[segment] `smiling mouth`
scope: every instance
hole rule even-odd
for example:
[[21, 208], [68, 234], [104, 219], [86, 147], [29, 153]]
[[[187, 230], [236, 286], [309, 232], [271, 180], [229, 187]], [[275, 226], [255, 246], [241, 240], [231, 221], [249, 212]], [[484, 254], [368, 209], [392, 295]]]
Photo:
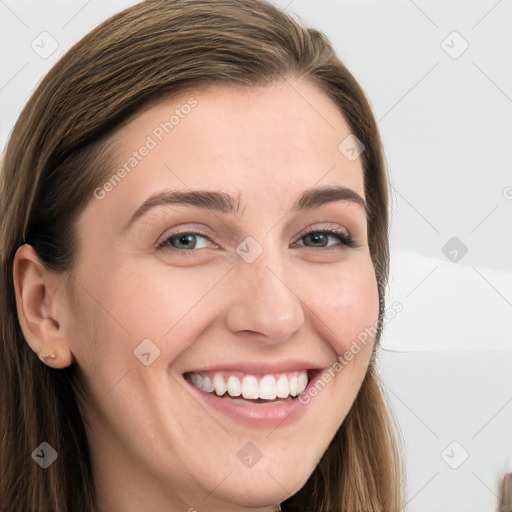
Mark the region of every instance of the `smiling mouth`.
[[290, 401], [297, 398], [307, 387], [311, 379], [308, 370], [285, 372], [273, 374], [258, 375], [224, 371], [210, 372], [191, 372], [184, 375], [187, 381], [197, 388], [207, 393], [211, 393], [223, 398], [255, 403], [265, 403], [275, 401]]

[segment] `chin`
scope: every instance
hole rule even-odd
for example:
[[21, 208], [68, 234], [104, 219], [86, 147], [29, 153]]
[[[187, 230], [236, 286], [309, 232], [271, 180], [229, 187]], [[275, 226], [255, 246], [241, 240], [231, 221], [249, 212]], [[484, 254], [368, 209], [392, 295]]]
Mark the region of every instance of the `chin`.
[[263, 457], [252, 467], [244, 467], [240, 464], [234, 467], [226, 468], [225, 475], [228, 475], [223, 482], [219, 471], [214, 472], [218, 477], [217, 481], [212, 481], [212, 472], [208, 476], [208, 483], [205, 487], [209, 489], [217, 488], [214, 493], [216, 499], [247, 507], [263, 507], [283, 502], [302, 488], [315, 469], [318, 461], [312, 457], [306, 460], [303, 453], [293, 457], [279, 457], [265, 462]]

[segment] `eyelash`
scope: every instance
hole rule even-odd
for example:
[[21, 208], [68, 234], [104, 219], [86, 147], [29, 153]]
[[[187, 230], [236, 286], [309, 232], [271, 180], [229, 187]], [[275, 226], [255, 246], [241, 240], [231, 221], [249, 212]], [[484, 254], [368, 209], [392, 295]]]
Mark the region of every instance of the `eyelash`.
[[176, 248], [172, 246], [171, 241], [176, 238], [186, 235], [201, 236], [209, 240], [212, 244], [216, 245], [207, 234], [200, 231], [181, 231], [183, 232], [178, 232], [171, 235], [165, 238], [162, 242], [157, 245], [157, 250], [162, 249], [169, 249], [185, 253], [186, 252], [194, 252], [194, 250], [180, 249]]
[[[313, 229], [308, 230], [302, 234], [299, 240], [301, 240], [305, 237], [313, 233], [327, 235], [336, 238], [343, 245], [350, 248], [357, 248], [358, 246], [352, 238], [345, 231], [341, 230], [338, 231], [333, 229]], [[211, 243], [216, 245], [207, 234], [200, 231], [183, 231], [171, 235], [158, 244], [157, 250], [168, 249], [185, 253], [190, 253], [195, 252], [195, 249], [180, 249], [172, 246], [172, 240], [178, 237], [186, 235], [199, 236], [203, 237], [210, 241]], [[330, 246], [325, 247], [318, 247], [319, 249], [330, 250], [337, 250]], [[300, 246], [303, 247], [316, 248], [303, 245]], [[296, 241], [294, 245], [298, 244]]]
[[[318, 229], [312, 228], [303, 233], [300, 238], [302, 240], [304, 237], [313, 233], [322, 234], [336, 238], [341, 242], [341, 244], [350, 248], [355, 248], [358, 246], [351, 237], [344, 230], [324, 229]], [[333, 248], [327, 247], [320, 247], [320, 249], [324, 249], [328, 250]]]

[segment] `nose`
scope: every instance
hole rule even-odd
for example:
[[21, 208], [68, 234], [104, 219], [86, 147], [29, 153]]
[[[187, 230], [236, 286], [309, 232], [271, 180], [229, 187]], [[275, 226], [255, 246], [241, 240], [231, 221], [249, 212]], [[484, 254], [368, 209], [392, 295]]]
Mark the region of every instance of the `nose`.
[[227, 326], [232, 332], [259, 335], [260, 340], [270, 343], [276, 343], [285, 341], [301, 328], [305, 320], [303, 304], [294, 288], [294, 283], [292, 279], [288, 279], [284, 276], [292, 275], [277, 258], [266, 257], [262, 256], [252, 263], [240, 261], [232, 276], [236, 290], [232, 296], [231, 306], [227, 313]]

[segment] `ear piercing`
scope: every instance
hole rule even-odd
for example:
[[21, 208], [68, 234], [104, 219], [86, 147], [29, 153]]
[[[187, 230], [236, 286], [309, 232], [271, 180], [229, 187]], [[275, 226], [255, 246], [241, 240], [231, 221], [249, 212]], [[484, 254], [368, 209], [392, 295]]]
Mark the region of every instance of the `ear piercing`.
[[54, 360], [57, 358], [56, 354], [52, 352], [53, 353], [48, 354], [48, 353], [41, 355], [40, 358], [45, 361], [49, 359]]

